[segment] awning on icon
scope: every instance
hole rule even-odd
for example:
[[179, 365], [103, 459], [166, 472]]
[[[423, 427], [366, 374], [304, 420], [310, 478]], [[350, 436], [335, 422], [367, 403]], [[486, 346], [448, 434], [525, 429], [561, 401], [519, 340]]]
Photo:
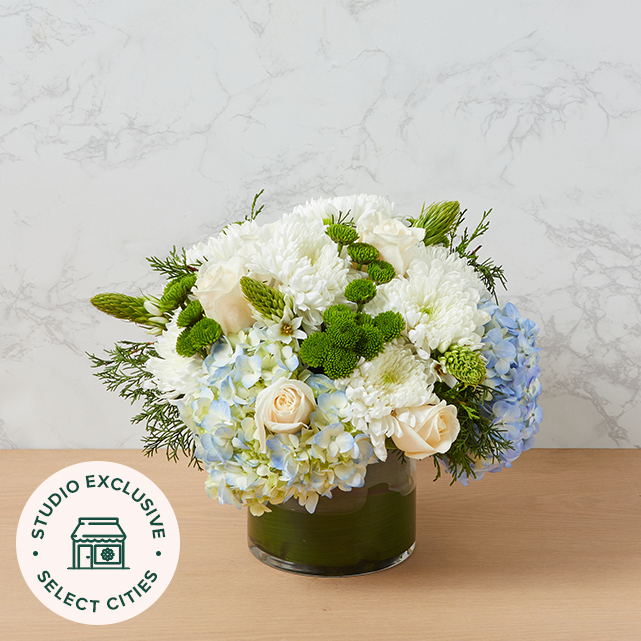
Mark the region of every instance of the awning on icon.
[[85, 541], [93, 543], [121, 543], [126, 537], [126, 535], [120, 526], [118, 518], [80, 518], [79, 522], [71, 536], [74, 541]]
[[78, 524], [71, 535], [73, 546], [73, 569], [125, 569], [125, 543], [126, 535], [119, 523], [119, 519], [115, 517], [88, 517], [78, 519]]

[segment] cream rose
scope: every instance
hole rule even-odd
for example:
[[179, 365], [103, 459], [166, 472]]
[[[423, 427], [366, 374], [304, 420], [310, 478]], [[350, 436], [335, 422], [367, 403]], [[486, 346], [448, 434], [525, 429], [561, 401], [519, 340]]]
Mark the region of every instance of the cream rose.
[[387, 218], [380, 214], [373, 214], [362, 218], [358, 224], [358, 230], [363, 242], [371, 244], [378, 249], [383, 259], [391, 264], [399, 276], [404, 276], [412, 257], [412, 247], [423, 240], [425, 233], [425, 229], [408, 227], [398, 220], [393, 218]]
[[395, 433], [392, 438], [396, 446], [404, 452], [409, 458], [420, 459], [439, 453], [447, 452], [458, 435], [460, 430], [456, 408], [442, 400], [436, 405], [424, 405], [419, 407], [403, 408], [395, 411], [399, 429], [400, 437]]
[[246, 271], [243, 259], [239, 257], [234, 257], [225, 262], [210, 262], [203, 265], [198, 276], [194, 292], [201, 304], [207, 317], [216, 320], [221, 326], [224, 334], [235, 333], [253, 325], [252, 309], [244, 296], [240, 287], [240, 278], [245, 275]]
[[285, 379], [281, 379], [260, 392], [256, 398], [255, 413], [255, 420], [262, 452], [266, 451], [266, 428], [275, 433], [293, 434], [299, 431], [308, 423], [310, 414], [316, 408], [316, 402], [311, 388], [302, 381]]

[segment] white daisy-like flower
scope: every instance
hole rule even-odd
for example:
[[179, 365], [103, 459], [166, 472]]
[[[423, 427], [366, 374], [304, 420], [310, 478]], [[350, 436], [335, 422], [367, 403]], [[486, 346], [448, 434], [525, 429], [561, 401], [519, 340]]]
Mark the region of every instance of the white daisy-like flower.
[[433, 392], [434, 376], [424, 362], [416, 357], [409, 346], [401, 344], [401, 340], [388, 343], [382, 353], [371, 361], [365, 361], [347, 378], [337, 383], [344, 388], [347, 399], [351, 402], [352, 423], [356, 428], [370, 435], [376, 455], [382, 460], [386, 459], [385, 437], [393, 435], [398, 427], [398, 423], [392, 413], [396, 408], [415, 407], [438, 402], [438, 399]]
[[211, 237], [205, 242], [201, 242], [186, 251], [186, 259], [189, 264], [194, 264], [198, 262], [205, 263], [209, 261], [224, 262], [236, 257], [247, 259], [256, 252], [259, 226], [255, 221], [246, 221], [239, 224], [230, 224], [215, 237]]
[[155, 377], [149, 382], [163, 393], [164, 398], [172, 401], [184, 396], [188, 396], [197, 390], [199, 386], [199, 380], [203, 374], [202, 369], [202, 359], [198, 356], [187, 358], [180, 356], [175, 349], [176, 341], [183, 329], [177, 326], [177, 320], [178, 312], [168, 325], [166, 330], [157, 340], [154, 347], [159, 357], [150, 357], [146, 363], [146, 369]]
[[414, 257], [408, 268], [406, 278], [396, 278], [379, 288], [377, 296], [365, 310], [371, 313], [387, 310], [399, 311], [405, 319], [407, 326], [405, 334], [416, 347], [421, 356], [426, 357], [434, 350], [443, 352], [454, 344], [476, 348], [480, 347], [484, 324], [489, 321], [489, 315], [477, 307], [485, 288], [474, 270], [466, 261], [442, 246], [436, 245], [426, 247], [419, 245], [414, 250]]
[[344, 289], [347, 284], [349, 267], [348, 261], [338, 255], [336, 244], [325, 234], [325, 227], [321, 220], [311, 220], [301, 215], [295, 216], [289, 215], [277, 223], [264, 226], [259, 232], [259, 247], [247, 267], [259, 279], [266, 277], [273, 280], [273, 284], [293, 303], [293, 311], [303, 319], [302, 324], [305, 331], [314, 331], [322, 324], [322, 312], [335, 302], [344, 302]]
[[301, 215], [311, 219], [328, 219], [333, 217], [336, 221], [340, 211], [345, 215], [349, 212], [348, 218], [357, 223], [361, 217], [376, 213], [388, 218], [395, 218], [394, 205], [386, 199], [375, 195], [359, 194], [361, 195], [342, 196], [329, 199], [321, 199], [311, 200], [294, 208], [292, 215]]

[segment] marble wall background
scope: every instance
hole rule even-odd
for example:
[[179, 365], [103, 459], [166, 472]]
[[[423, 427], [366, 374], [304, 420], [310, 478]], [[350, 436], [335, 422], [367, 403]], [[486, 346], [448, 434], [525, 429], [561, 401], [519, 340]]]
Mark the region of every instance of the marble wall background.
[[416, 214], [424, 200], [459, 199], [475, 223], [485, 208], [493, 208], [493, 223], [482, 251], [502, 261], [509, 277], [510, 299], [541, 325], [544, 421], [537, 445], [547, 447], [641, 447], [639, 379], [641, 270], [641, 46], [638, 39], [641, 5], [635, 0], [452, 0], [446, 3], [415, 0], [333, 0], [310, 2], [249, 0], [32, 2], [0, 1], [0, 446], [7, 448], [138, 447], [140, 431], [128, 425], [132, 409], [93, 378], [84, 351], [99, 352], [121, 338], [141, 339], [142, 330], [99, 314], [87, 302], [98, 291], [153, 291], [158, 284], [143, 259], [195, 241], [246, 213], [253, 194], [265, 187], [266, 216], [274, 216], [311, 197], [367, 192], [388, 196], [402, 213]]

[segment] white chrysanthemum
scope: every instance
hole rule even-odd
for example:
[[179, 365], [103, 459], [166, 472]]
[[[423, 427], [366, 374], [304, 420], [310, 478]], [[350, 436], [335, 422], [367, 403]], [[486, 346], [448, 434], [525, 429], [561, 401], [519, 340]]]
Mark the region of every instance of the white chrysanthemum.
[[153, 357], [149, 358], [146, 364], [146, 368], [153, 376], [152, 382], [159, 391], [163, 392], [163, 396], [171, 401], [183, 396], [188, 396], [199, 388], [199, 380], [202, 375], [202, 359], [197, 356], [186, 358], [177, 354], [175, 347], [177, 339], [182, 330], [176, 323], [177, 313], [175, 318], [169, 323], [165, 332], [159, 337], [154, 346], [159, 358]]
[[318, 328], [322, 322], [322, 312], [335, 302], [344, 302], [343, 292], [348, 280], [349, 265], [346, 259], [339, 257], [336, 245], [325, 233], [325, 227], [321, 220], [311, 220], [302, 216], [290, 216], [264, 227], [259, 232], [259, 247], [247, 268], [259, 278], [266, 277], [274, 279], [274, 285], [293, 302], [294, 312], [303, 319], [303, 327], [308, 333]]
[[386, 199], [379, 196], [361, 194], [356, 195], [337, 197], [329, 199], [321, 199], [311, 200], [294, 208], [293, 215], [301, 215], [307, 218], [324, 220], [333, 217], [336, 221], [340, 211], [344, 214], [349, 213], [349, 218], [356, 222], [362, 217], [370, 214], [377, 213], [389, 218], [394, 218], [394, 205]]
[[232, 224], [228, 226], [215, 237], [211, 237], [205, 242], [199, 243], [186, 251], [186, 259], [189, 264], [194, 264], [199, 261], [203, 263], [210, 261], [223, 262], [237, 256], [248, 259], [256, 252], [256, 248], [259, 226], [255, 221], [247, 221], [240, 224]]
[[439, 401], [433, 392], [434, 376], [424, 362], [413, 355], [410, 348], [395, 341], [387, 344], [383, 352], [373, 360], [363, 362], [349, 377], [340, 382], [351, 404], [352, 424], [358, 429], [370, 435], [377, 456], [382, 460], [386, 459], [385, 437], [393, 435], [397, 422], [391, 414], [395, 409], [405, 407], [415, 407]]
[[378, 295], [366, 309], [371, 313], [386, 310], [400, 311], [408, 325], [405, 334], [423, 355], [428, 356], [434, 349], [443, 352], [453, 344], [475, 347], [480, 346], [483, 333], [483, 326], [489, 319], [488, 314], [478, 308], [480, 298], [485, 289], [473, 268], [457, 255], [440, 245], [426, 247], [419, 245], [414, 250], [414, 256], [408, 268], [406, 278], [396, 278], [379, 288]]

